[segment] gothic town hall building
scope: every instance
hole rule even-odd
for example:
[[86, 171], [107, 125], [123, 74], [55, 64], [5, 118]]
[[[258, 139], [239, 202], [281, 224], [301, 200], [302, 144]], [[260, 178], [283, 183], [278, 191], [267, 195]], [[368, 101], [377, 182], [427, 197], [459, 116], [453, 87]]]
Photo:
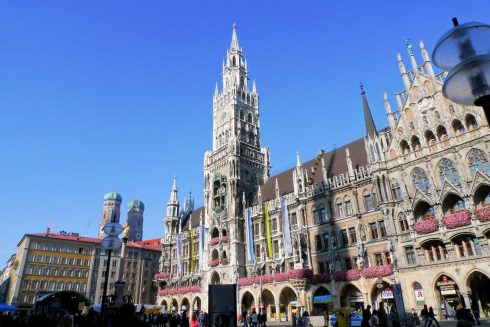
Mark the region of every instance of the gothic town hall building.
[[290, 320], [293, 313], [321, 314], [326, 307], [350, 306], [358, 309], [369, 304], [376, 308], [379, 302], [393, 303], [392, 283], [401, 283], [406, 309], [419, 309], [425, 304], [434, 307], [439, 315], [452, 315], [457, 303], [479, 307], [483, 316], [487, 315], [490, 301], [490, 130], [480, 108], [460, 106], [445, 98], [441, 90], [446, 73], [435, 73], [423, 43], [419, 43], [422, 61], [417, 63], [411, 44], [407, 46], [410, 68], [406, 67], [399, 53], [397, 58], [403, 89], [395, 94], [397, 107], [393, 107], [385, 93], [384, 100], [389, 127], [376, 129], [364, 90], [360, 89], [366, 136], [329, 152], [320, 151], [315, 159], [303, 163], [298, 154], [295, 167], [270, 177], [269, 149], [261, 145], [260, 100], [255, 81], [249, 86], [248, 67], [234, 27], [231, 42], [223, 68], [222, 90], [216, 88], [213, 98], [213, 127], [212, 150], [204, 153], [204, 207], [194, 209], [192, 197], [179, 204], [175, 179], [164, 219], [165, 231], [161, 240], [162, 254], [159, 273], [154, 276], [159, 289], [156, 303], [169, 309], [208, 310], [208, 284], [239, 284], [237, 300], [239, 312], [264, 309], [270, 320]]

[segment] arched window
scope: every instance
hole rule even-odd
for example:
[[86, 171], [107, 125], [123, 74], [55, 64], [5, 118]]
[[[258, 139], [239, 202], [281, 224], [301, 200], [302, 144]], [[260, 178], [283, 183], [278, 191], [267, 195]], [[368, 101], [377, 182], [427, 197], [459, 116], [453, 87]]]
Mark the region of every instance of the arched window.
[[374, 210], [374, 203], [373, 198], [370, 192], [367, 189], [363, 191], [364, 206], [366, 211], [370, 211]]
[[470, 130], [478, 128], [478, 124], [474, 116], [470, 114], [468, 114], [465, 118], [465, 123], [468, 130]]
[[461, 134], [465, 132], [465, 129], [461, 121], [456, 119], [456, 120], [453, 121], [452, 124], [453, 131], [457, 134]]
[[399, 183], [395, 180], [396, 181], [392, 181], [391, 186], [391, 188], [393, 200], [397, 201], [402, 199], [402, 195], [401, 190]]
[[439, 125], [436, 130], [437, 136], [437, 137], [439, 140], [440, 141], [446, 140], [448, 137], [447, 132], [445, 127], [441, 125]]
[[420, 149], [421, 147], [420, 141], [418, 137], [414, 135], [413, 137], [412, 135], [411, 141], [411, 145], [413, 150], [415, 151]]
[[423, 192], [429, 192], [430, 190], [430, 183], [425, 172], [420, 168], [416, 167], [412, 172], [412, 178], [411, 178], [414, 189], [419, 189]]
[[336, 211], [337, 217], [341, 218], [344, 217], [344, 209], [343, 204], [341, 199], [337, 199], [336, 202]]
[[247, 116], [247, 122], [252, 124], [253, 122], [252, 114], [250, 113], [248, 113]]
[[478, 238], [471, 234], [463, 235], [453, 239], [453, 244], [459, 257], [463, 258], [464, 257], [468, 257], [476, 255], [482, 255], [482, 250]]
[[485, 154], [482, 150], [476, 149], [471, 149], [468, 154], [468, 162], [471, 173], [473, 175], [475, 174], [477, 170], [487, 175], [490, 175], [490, 165]]
[[243, 87], [244, 85], [244, 78], [242, 75], [240, 78], [240, 86]]
[[347, 217], [348, 216], [352, 216], [353, 212], [351, 199], [349, 197], [345, 197], [344, 200], [344, 204]]
[[404, 214], [400, 214], [398, 217], [398, 220], [401, 232], [404, 232], [409, 231], [409, 225], [406, 216]]
[[244, 120], [244, 111], [242, 108], [239, 113], [239, 116], [241, 120]]
[[436, 139], [435, 136], [432, 131], [428, 130], [424, 134], [426, 142], [428, 145], [432, 145], [436, 143]]
[[450, 183], [457, 185], [460, 185], [460, 177], [455, 167], [453, 162], [450, 160], [445, 158], [440, 161], [440, 162], [438, 166], [439, 175], [441, 183], [442, 185], [446, 179]]
[[410, 151], [410, 147], [407, 141], [406, 140], [402, 140], [400, 143], [400, 149], [402, 154], [408, 154]]
[[234, 66], [236, 66], [236, 59], [237, 58], [233, 57], [232, 64]]

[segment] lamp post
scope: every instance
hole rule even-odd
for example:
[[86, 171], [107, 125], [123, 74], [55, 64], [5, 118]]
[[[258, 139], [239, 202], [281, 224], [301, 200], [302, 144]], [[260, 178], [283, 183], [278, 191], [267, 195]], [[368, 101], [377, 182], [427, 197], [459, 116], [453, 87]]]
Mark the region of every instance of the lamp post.
[[115, 222], [111, 222], [104, 225], [103, 230], [107, 236], [102, 239], [101, 244], [103, 250], [107, 251], [107, 255], [106, 272], [104, 282], [104, 286], [102, 298], [101, 311], [102, 318], [106, 308], [108, 279], [109, 275], [111, 257], [112, 251], [117, 250], [121, 247], [122, 243], [118, 236], [122, 232], [123, 228], [119, 223]]
[[452, 19], [454, 27], [444, 34], [439, 40], [436, 45], [432, 55], [435, 65], [449, 72], [443, 86], [443, 94], [448, 98], [457, 103], [465, 105], [474, 105], [483, 107], [487, 122], [490, 124], [490, 25], [475, 22], [459, 25], [457, 18]]

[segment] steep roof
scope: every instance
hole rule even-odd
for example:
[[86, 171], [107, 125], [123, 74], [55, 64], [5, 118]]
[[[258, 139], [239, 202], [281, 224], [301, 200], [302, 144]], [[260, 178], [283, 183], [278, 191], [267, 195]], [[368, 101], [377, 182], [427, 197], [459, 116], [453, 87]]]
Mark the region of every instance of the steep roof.
[[[368, 163], [364, 145], [364, 139], [361, 138], [342, 146], [332, 151], [320, 153], [316, 158], [302, 164], [302, 167], [308, 171], [308, 177], [313, 177], [313, 183], [319, 183], [323, 180], [321, 163], [322, 157], [324, 160], [328, 178], [344, 173], [348, 171], [346, 156], [346, 148], [349, 148], [352, 164], [354, 169], [364, 166]], [[278, 181], [280, 195], [290, 193], [294, 191], [293, 180], [293, 171], [295, 167], [289, 169], [269, 178], [266, 183], [262, 186], [262, 199], [265, 201], [275, 198], [275, 188], [276, 178]], [[312, 168], [316, 167], [314, 174], [312, 174]]]
[[188, 230], [189, 228], [189, 219], [191, 222], [191, 227], [196, 227], [200, 225], [200, 217], [202, 212], [203, 220], [205, 219], [204, 212], [204, 206], [193, 210], [190, 215], [183, 223], [182, 227], [182, 231]]
[[[76, 241], [84, 243], [88, 243], [97, 244], [101, 243], [101, 239], [97, 238], [79, 236], [75, 234], [66, 234], [44, 233], [36, 233], [34, 234], [26, 234], [26, 236], [43, 238], [57, 240], [72, 241]], [[132, 242], [134, 241], [128, 241], [127, 246], [133, 248], [139, 248], [143, 249], [156, 251], [160, 251], [159, 242], [160, 242], [160, 238], [154, 239]]]

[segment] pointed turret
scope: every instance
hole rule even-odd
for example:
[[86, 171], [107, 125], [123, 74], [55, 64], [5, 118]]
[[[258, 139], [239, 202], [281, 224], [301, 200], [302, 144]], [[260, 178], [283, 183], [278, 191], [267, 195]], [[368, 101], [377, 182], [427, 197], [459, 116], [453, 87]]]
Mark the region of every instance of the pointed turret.
[[363, 105], [363, 109], [365, 121], [366, 135], [372, 138], [376, 136], [377, 132], [373, 118], [367, 101], [364, 89], [362, 83], [360, 86]]
[[428, 52], [427, 51], [425, 48], [424, 42], [421, 40], [419, 42], [419, 46], [423, 60], [424, 60], [424, 65], [429, 75], [434, 76], [434, 72], [433, 69]]
[[178, 203], [177, 192], [176, 181], [176, 177], [174, 177], [173, 182], [173, 184], [169, 201], [168, 200], [168, 204], [176, 204]]
[[400, 53], [397, 53], [397, 60], [399, 67], [400, 73], [402, 77], [403, 83], [406, 91], [408, 91], [410, 87], [411, 84], [410, 79], [408, 75]]
[[302, 166], [299, 152], [297, 150], [296, 161], [296, 168], [300, 168]]
[[253, 81], [252, 90], [253, 91], [251, 92], [256, 94], [257, 92], [256, 83], [254, 79]]
[[385, 91], [383, 95], [384, 101], [384, 103], [387, 115], [389, 122], [390, 128], [393, 132], [394, 131], [396, 126], [393, 114], [391, 110], [391, 106], [389, 102], [388, 97], [386, 92]]
[[219, 94], [218, 86], [218, 82], [216, 82], [215, 87], [214, 98], [217, 98]]
[[410, 41], [411, 40], [406, 38], [405, 41], [406, 46], [410, 61], [414, 72], [417, 72], [417, 64], [414, 55], [413, 50], [413, 46]]
[[346, 148], [346, 160], [348, 168], [348, 172], [349, 174], [350, 180], [354, 180], [354, 172], [353, 165], [350, 154], [350, 149], [348, 148]]
[[276, 177], [275, 182], [275, 192], [276, 198], [279, 198], [280, 196], [280, 192], [278, 180]]
[[236, 25], [234, 22], [233, 27], [232, 38], [230, 47], [230, 51], [237, 51], [239, 50], [239, 46], [238, 41], [236, 29]]

